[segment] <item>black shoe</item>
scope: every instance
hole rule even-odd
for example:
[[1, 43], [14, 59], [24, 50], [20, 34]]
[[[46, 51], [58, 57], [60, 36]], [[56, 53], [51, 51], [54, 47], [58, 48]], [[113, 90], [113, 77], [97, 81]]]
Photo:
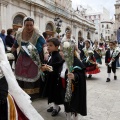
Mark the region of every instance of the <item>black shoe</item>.
[[61, 108], [59, 107], [58, 111], [55, 109], [53, 109], [51, 116], [55, 116], [58, 115], [59, 111], [60, 113]]
[[114, 76], [114, 80], [117, 80], [117, 76]]
[[110, 82], [110, 78], [107, 78], [106, 82]]
[[91, 78], [92, 76], [93, 75], [89, 75], [88, 78]]
[[51, 107], [47, 109], [47, 112], [52, 112], [53, 111], [53, 107]]

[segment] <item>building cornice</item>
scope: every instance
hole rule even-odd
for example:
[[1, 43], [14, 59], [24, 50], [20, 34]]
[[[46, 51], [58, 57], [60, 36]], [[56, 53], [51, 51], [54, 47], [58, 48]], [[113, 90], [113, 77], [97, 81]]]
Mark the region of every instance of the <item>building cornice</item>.
[[[47, 2], [46, 5], [53, 7], [55, 9], [49, 9], [49, 7], [46, 7], [46, 9], [48, 12], [52, 12], [53, 13], [56, 15], [63, 17], [66, 19], [71, 20], [73, 23], [73, 21], [78, 23], [79, 24], [89, 26], [90, 28], [95, 30], [95, 26], [91, 21], [87, 20], [83, 17], [80, 17], [82, 16], [75, 14], [77, 13], [73, 13], [71, 10], [71, 12], [63, 10], [62, 8], [55, 6], [54, 5], [56, 4], [51, 4]], [[57, 12], [61, 10], [63, 12], [59, 13], [61, 12]]]
[[0, 4], [6, 6], [8, 5], [8, 2], [6, 1], [0, 0]]
[[117, 6], [120, 6], [120, 3], [116, 4], [113, 5]]
[[[83, 17], [74, 13], [72, 12], [74, 11], [67, 11], [59, 6], [55, 6], [55, 3], [53, 2], [49, 2], [45, 0], [39, 0], [41, 2], [37, 2], [38, 0], [21, 0], [24, 2], [28, 4], [30, 4], [30, 6], [41, 8], [44, 12], [46, 11], [55, 15], [56, 16], [58, 16], [65, 19], [70, 21], [73, 22], [73, 21], [77, 23], [77, 24], [81, 24], [83, 26], [90, 26], [88, 27], [92, 29], [95, 30], [95, 26], [91, 21], [87, 20]], [[32, 11], [36, 13], [35, 14], [44, 16], [44, 14], [42, 12], [38, 11]], [[16, 0], [18, 1], [20, 0]]]

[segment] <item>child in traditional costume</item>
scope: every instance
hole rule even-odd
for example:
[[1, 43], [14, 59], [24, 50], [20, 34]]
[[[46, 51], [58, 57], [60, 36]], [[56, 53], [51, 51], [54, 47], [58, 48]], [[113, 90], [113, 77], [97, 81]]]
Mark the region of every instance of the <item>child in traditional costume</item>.
[[[87, 115], [86, 100], [86, 80], [85, 71], [85, 67], [80, 61], [77, 57], [76, 51], [74, 54], [74, 45], [73, 41], [62, 41], [61, 46], [60, 53], [63, 59], [65, 59], [65, 62], [63, 63], [61, 72], [60, 77], [61, 77], [62, 85], [64, 93], [64, 104], [66, 115], [67, 120], [72, 120], [72, 116], [73, 118], [73, 120], [79, 120], [78, 115], [79, 114], [83, 115], [83, 116]], [[66, 50], [65, 48], [66, 46]]]
[[110, 43], [109, 41], [109, 45], [110, 49], [107, 50], [105, 56], [105, 63], [107, 67], [107, 71], [108, 75], [106, 82], [110, 82], [111, 78], [110, 80], [111, 73], [111, 69], [114, 74], [114, 80], [117, 80], [116, 71], [116, 60], [117, 60], [119, 56], [119, 51], [120, 53], [119, 49], [115, 48], [115, 44], [112, 40]]
[[86, 67], [86, 74], [89, 74], [88, 78], [91, 78], [92, 76], [92, 74], [96, 74], [100, 72], [100, 68], [99, 70], [97, 63], [96, 65], [96, 60], [94, 56], [93, 48], [89, 45], [91, 45], [91, 42], [88, 40], [85, 41], [85, 46], [81, 52], [82, 56], [82, 61], [83, 63]]
[[37, 112], [31, 104], [30, 98], [19, 86], [13, 73], [9, 63], [7, 59], [7, 55], [5, 53], [4, 46], [2, 41], [0, 38], [0, 120], [43, 120], [43, 118]]
[[96, 60], [96, 61], [98, 64], [102, 64], [102, 59], [101, 61], [102, 55], [102, 50], [101, 52], [102, 48], [99, 47], [98, 42], [99, 41], [94, 41], [93, 49], [94, 51], [94, 56]]
[[[63, 102], [61, 91], [62, 87], [60, 77], [60, 70], [63, 63], [63, 60], [59, 53], [58, 48], [60, 44], [60, 43], [57, 38], [52, 38], [47, 41], [48, 50], [50, 54], [50, 56], [48, 60], [47, 65], [44, 65], [43, 67], [46, 72], [47, 77], [46, 88], [48, 92], [48, 104], [53, 103], [53, 107], [52, 105], [48, 110], [47, 108], [47, 112], [51, 112], [51, 116], [55, 116], [59, 114], [57, 113], [59, 113], [61, 109], [59, 105], [64, 103]], [[49, 71], [50, 66], [51, 66], [51, 70]]]

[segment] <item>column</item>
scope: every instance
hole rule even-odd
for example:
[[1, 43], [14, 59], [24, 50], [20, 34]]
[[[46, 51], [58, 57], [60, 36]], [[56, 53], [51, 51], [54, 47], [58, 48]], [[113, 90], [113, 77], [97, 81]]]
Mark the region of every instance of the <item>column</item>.
[[5, 29], [6, 31], [7, 27], [6, 29], [7, 20], [6, 19], [7, 13], [6, 9], [8, 4], [7, 2], [1, 2], [0, 9], [0, 26], [1, 28], [0, 29]]
[[35, 12], [35, 16], [34, 17], [35, 23], [35, 27], [39, 29], [40, 29], [40, 16], [38, 12], [36, 10]]
[[31, 3], [30, 10], [30, 16], [34, 19], [35, 18], [34, 11], [34, 5], [33, 7]]

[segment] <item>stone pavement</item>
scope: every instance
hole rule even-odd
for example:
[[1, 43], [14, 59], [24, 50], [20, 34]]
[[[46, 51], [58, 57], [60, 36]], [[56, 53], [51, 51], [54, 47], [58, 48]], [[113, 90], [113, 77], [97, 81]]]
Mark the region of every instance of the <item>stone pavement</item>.
[[[87, 79], [87, 107], [88, 113], [86, 117], [79, 116], [79, 120], [120, 120], [120, 68], [118, 69], [117, 70], [117, 75], [118, 79], [116, 80], [113, 79], [113, 73], [111, 76], [111, 82], [107, 83], [106, 82], [106, 76], [107, 78], [106, 70], [106, 66], [103, 64], [100, 69], [101, 69], [101, 72], [99, 74], [95, 75], [90, 79]], [[46, 99], [41, 99], [33, 102], [33, 105], [37, 110], [43, 117], [46, 120], [66, 120], [63, 106], [61, 106], [62, 110], [60, 111], [59, 115], [55, 117], [51, 117], [51, 113], [47, 113], [46, 110], [48, 108], [47, 101]], [[104, 59], [103, 62], [104, 64]]]

